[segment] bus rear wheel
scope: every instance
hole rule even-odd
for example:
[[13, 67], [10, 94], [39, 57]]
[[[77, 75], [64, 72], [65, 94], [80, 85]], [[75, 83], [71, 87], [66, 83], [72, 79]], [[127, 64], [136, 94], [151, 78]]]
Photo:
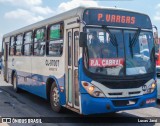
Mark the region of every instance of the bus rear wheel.
[[16, 72], [13, 76], [13, 88], [16, 93], [20, 92], [19, 91], [18, 87], [17, 86], [17, 77]]
[[60, 104], [60, 100], [59, 91], [57, 86], [54, 82], [51, 87], [50, 94], [50, 102], [52, 110], [59, 113], [60, 112], [62, 111], [62, 106]]

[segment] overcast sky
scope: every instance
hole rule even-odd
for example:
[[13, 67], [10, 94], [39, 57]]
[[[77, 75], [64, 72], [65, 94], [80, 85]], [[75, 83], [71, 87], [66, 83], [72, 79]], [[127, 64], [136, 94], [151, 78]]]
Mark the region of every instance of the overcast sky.
[[92, 0], [94, 1], [88, 0], [0, 0], [0, 41], [1, 39], [3, 34], [4, 34], [27, 25], [31, 24], [55, 15], [64, 11], [80, 6], [80, 5], [85, 6], [99, 6], [112, 7], [123, 8], [132, 10], [137, 11], [148, 14], [150, 16], [152, 23], [158, 27], [160, 33], [160, 0], [98, 0]]

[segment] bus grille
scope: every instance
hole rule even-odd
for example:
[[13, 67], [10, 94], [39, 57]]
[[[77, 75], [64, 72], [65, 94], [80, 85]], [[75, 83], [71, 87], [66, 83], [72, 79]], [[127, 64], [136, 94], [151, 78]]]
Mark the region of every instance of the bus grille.
[[102, 84], [108, 88], [113, 89], [125, 89], [138, 88], [142, 86], [147, 82], [149, 81], [147, 80], [139, 80], [135, 81], [134, 80], [130, 81], [118, 81], [114, 82], [116, 81], [108, 82], [101, 82], [101, 84]]
[[[114, 93], [111, 92], [107, 94], [112, 97], [118, 97], [116, 96], [120, 97], [123, 96], [123, 92], [112, 92]], [[130, 95], [128, 96], [133, 95], [137, 95], [141, 93], [141, 91], [133, 91], [131, 92], [127, 92], [127, 95]]]
[[138, 99], [134, 99], [132, 100], [113, 100], [112, 102], [115, 107], [119, 107], [126, 106], [133, 105], [137, 103]]

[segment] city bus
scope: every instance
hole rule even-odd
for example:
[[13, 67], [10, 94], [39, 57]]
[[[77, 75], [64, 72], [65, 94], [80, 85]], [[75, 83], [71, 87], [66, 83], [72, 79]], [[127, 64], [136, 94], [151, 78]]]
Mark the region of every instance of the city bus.
[[83, 115], [117, 112], [117, 111], [135, 109], [155, 106], [157, 95], [155, 56], [155, 48], [151, 21], [148, 15], [141, 13], [123, 9], [110, 8], [79, 7], [57, 15], [50, 18], [3, 35], [3, 70], [4, 80], [9, 83], [13, 84], [13, 89], [17, 92], [21, 89], [29, 92], [50, 101], [51, 107], [55, 112], [61, 112], [65, 108], [66, 108]]

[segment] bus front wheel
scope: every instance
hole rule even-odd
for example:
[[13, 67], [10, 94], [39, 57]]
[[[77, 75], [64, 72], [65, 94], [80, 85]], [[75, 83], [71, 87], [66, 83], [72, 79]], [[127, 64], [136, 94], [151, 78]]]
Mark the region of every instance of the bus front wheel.
[[57, 112], [61, 112], [62, 110], [62, 105], [61, 107], [60, 102], [59, 97], [60, 99], [59, 95], [59, 91], [57, 85], [54, 83], [56, 82], [54, 82], [51, 87], [50, 94], [50, 101], [51, 107], [53, 110], [53, 111]]

